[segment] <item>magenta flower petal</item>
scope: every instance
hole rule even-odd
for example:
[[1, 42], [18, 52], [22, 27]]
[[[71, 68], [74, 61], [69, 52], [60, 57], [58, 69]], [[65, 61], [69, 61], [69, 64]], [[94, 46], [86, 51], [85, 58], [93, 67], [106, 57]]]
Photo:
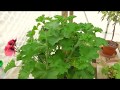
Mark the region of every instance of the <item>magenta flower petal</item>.
[[14, 46], [8, 45], [7, 45], [4, 50], [6, 56], [11, 56], [15, 54], [15, 50]]
[[8, 44], [9, 45], [13, 45], [13, 47], [16, 43], [16, 40], [18, 39], [13, 40], [15, 39], [13, 39], [9, 41]]

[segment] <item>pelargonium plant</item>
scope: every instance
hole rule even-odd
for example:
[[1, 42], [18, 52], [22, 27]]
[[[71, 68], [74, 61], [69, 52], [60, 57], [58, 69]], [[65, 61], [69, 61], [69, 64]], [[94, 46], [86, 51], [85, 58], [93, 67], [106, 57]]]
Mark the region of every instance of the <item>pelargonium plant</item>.
[[19, 48], [19, 51], [17, 56], [17, 60], [11, 60], [8, 64], [5, 69], [5, 72], [14, 67], [16, 67], [15, 62], [20, 61], [22, 61], [22, 64], [20, 66], [21, 68], [19, 72], [18, 78], [21, 79], [25, 79], [29, 78], [29, 75], [32, 74], [32, 76], [36, 79], [86, 79], [93, 79], [95, 76], [94, 68], [91, 63], [93, 59], [94, 59], [98, 58], [99, 54], [96, 52], [100, 50], [100, 46], [103, 45], [107, 44], [105, 40], [99, 37], [96, 37], [96, 32], [101, 32], [102, 30], [103, 29], [94, 26], [90, 23], [82, 23], [70, 22], [70, 21], [77, 16], [62, 17], [64, 16], [57, 15], [53, 17], [45, 17], [45, 15], [41, 15], [43, 16], [40, 16], [36, 19], [37, 25], [34, 25], [32, 30], [28, 32], [26, 36], [27, 36], [28, 39], [26, 43]]

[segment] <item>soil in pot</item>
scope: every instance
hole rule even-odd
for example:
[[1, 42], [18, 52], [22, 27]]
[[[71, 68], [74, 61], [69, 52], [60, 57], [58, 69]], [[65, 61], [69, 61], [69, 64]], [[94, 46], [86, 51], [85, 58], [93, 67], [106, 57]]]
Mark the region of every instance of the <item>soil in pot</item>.
[[112, 47], [116, 49], [118, 48], [118, 43], [111, 40], [107, 40], [108, 44], [108, 46]]

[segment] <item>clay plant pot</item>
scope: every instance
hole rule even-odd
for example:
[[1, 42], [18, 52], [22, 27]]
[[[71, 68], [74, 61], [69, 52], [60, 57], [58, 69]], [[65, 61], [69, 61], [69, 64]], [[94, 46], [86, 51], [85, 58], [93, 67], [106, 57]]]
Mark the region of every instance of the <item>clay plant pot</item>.
[[106, 55], [111, 56], [115, 54], [116, 54], [116, 49], [112, 47], [108, 46], [103, 46], [102, 49], [102, 53]]
[[118, 43], [111, 40], [107, 40], [108, 44], [108, 46], [112, 47], [116, 49], [118, 48]]

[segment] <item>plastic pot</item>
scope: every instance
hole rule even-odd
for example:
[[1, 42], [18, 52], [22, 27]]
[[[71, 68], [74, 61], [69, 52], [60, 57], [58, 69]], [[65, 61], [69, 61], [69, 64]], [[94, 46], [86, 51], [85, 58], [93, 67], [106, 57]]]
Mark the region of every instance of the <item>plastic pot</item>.
[[103, 46], [102, 49], [102, 53], [106, 55], [111, 56], [115, 54], [116, 54], [116, 48], [114, 48], [110, 46]]

